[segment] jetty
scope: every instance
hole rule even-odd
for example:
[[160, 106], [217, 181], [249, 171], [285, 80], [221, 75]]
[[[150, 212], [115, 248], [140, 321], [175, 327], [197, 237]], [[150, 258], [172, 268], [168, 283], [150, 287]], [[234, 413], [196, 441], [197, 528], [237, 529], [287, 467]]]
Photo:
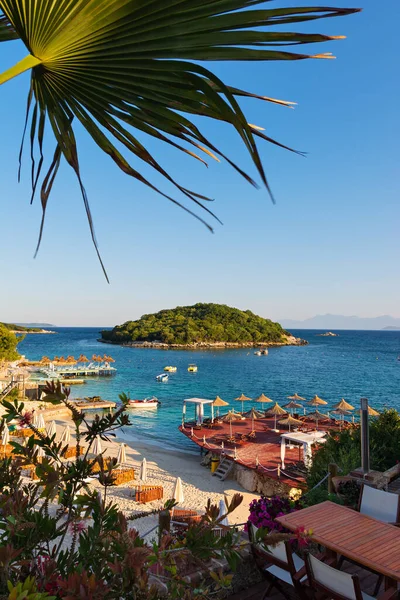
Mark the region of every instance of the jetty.
[[61, 378], [65, 379], [70, 378], [100, 377], [113, 376], [118, 372], [116, 368], [109, 365], [91, 366], [90, 365], [86, 367], [78, 366], [63, 366], [51, 368], [39, 368], [38, 372], [42, 373], [47, 379]]
[[72, 401], [77, 408], [85, 410], [95, 410], [99, 409], [104, 410], [109, 409], [113, 409], [116, 407], [116, 403], [111, 401], [101, 400], [97, 400], [90, 399], [86, 400]]

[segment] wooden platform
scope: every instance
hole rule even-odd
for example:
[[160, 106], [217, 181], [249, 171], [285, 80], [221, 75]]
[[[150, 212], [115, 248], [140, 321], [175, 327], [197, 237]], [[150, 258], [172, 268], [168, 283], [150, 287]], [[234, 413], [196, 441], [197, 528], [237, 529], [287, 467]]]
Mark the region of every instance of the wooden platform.
[[[192, 436], [192, 425], [188, 423], [178, 429], [189, 439], [205, 451], [211, 451], [216, 454], [225, 454], [227, 458], [274, 479], [278, 479], [284, 483], [290, 484], [294, 487], [303, 487], [305, 483], [304, 471], [302, 467], [303, 455], [302, 445], [286, 445], [285, 464], [285, 469], [281, 471], [281, 460], [280, 456], [281, 434], [288, 433], [288, 428], [283, 428], [278, 432], [274, 432], [274, 418], [257, 419], [254, 423], [255, 438], [241, 441], [241, 436], [248, 436], [252, 429], [252, 419], [248, 418], [242, 421], [233, 421], [232, 426], [232, 431], [235, 437], [235, 443], [227, 442], [230, 435], [230, 428], [229, 423], [216, 424], [211, 427], [203, 426], [199, 429], [194, 427]], [[338, 424], [333, 422], [319, 423], [318, 431], [338, 430]], [[305, 426], [311, 433], [315, 426], [314, 422], [305, 422]]]

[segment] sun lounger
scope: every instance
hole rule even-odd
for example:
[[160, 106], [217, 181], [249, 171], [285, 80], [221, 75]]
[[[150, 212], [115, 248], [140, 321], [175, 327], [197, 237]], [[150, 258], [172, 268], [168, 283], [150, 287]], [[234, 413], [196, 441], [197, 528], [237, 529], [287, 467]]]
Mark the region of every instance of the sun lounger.
[[137, 485], [132, 488], [133, 492], [133, 497], [134, 495], [136, 501], [140, 503], [144, 503], [151, 502], [157, 500], [162, 499], [164, 491], [162, 486], [150, 485]]

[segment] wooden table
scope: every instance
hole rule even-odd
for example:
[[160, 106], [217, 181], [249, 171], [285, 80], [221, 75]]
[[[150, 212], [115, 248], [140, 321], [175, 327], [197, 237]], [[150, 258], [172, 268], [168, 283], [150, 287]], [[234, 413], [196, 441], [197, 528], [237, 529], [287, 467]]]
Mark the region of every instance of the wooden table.
[[359, 513], [347, 507], [327, 501], [320, 504], [285, 515], [276, 519], [286, 528], [293, 531], [300, 527], [304, 527], [307, 531], [312, 529], [311, 539], [332, 551], [385, 576], [385, 587], [393, 586], [393, 582], [400, 581], [400, 528], [385, 523]]

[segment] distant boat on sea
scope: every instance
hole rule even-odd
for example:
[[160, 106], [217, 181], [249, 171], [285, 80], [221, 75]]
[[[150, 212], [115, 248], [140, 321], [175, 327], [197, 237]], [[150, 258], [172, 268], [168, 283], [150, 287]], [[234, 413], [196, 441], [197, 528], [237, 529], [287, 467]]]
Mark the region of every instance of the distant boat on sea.
[[163, 373], [156, 376], [156, 380], [160, 382], [167, 382], [169, 377], [167, 373]]
[[129, 399], [128, 403], [127, 404], [127, 408], [133, 408], [146, 409], [157, 408], [161, 404], [155, 396], [143, 399]]
[[188, 368], [188, 372], [197, 372], [198, 370], [198, 369], [197, 365], [193, 364], [189, 364]]

